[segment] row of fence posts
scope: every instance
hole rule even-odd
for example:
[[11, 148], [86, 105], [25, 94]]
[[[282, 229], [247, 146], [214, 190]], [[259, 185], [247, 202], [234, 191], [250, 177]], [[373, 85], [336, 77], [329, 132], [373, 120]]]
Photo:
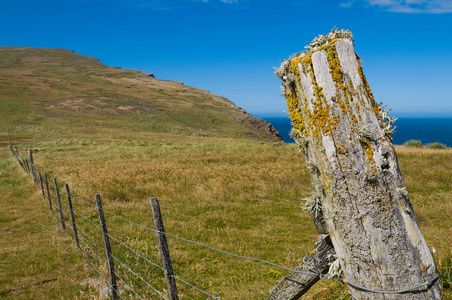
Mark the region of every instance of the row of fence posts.
[[[179, 299], [167, 241], [159, 204], [158, 199], [152, 196], [149, 201], [153, 219], [157, 234], [158, 245], [164, 271], [164, 276], [166, 281], [170, 300], [177, 300]], [[106, 252], [110, 277], [110, 284], [109, 288], [112, 299], [118, 299], [117, 288], [113, 257], [105, 218], [100, 195], [96, 193], [95, 199]], [[13, 155], [18, 161], [20, 165], [26, 172], [32, 176], [35, 184], [42, 192], [43, 199], [45, 200], [45, 189], [46, 191], [51, 213], [53, 213], [52, 200], [50, 194], [50, 189], [46, 172], [43, 179], [41, 172], [36, 173], [31, 149], [28, 150], [28, 159], [21, 160], [16, 146], [10, 148]], [[73, 212], [71, 196], [68, 184], [66, 182], [65, 186], [74, 236], [77, 248], [81, 251], [74, 214]], [[57, 179], [53, 178], [54, 187], [56, 194], [61, 225], [62, 230], [66, 233], [66, 229]]]

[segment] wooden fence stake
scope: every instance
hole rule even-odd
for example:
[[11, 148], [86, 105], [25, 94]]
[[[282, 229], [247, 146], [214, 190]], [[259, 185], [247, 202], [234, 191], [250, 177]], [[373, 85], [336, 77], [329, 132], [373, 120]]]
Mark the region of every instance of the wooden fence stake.
[[59, 189], [58, 187], [56, 178], [54, 178], [53, 181], [54, 181], [54, 185], [56, 193], [56, 195], [58, 203], [59, 213], [61, 221], [62, 228], [64, 232], [66, 232], [65, 223], [62, 210], [61, 199], [59, 193]]
[[312, 258], [312, 264], [306, 264], [302, 262], [293, 270], [305, 272], [303, 273], [292, 271], [284, 278], [266, 299], [267, 300], [294, 300], [298, 299], [310, 289], [316, 282], [320, 280], [320, 274], [314, 276], [313, 273], [319, 273], [324, 274], [328, 272], [331, 263], [334, 259], [332, 256], [336, 253], [335, 252], [329, 236], [322, 239], [318, 247], [318, 251], [312, 253], [316, 254], [316, 258]]
[[18, 146], [14, 146], [14, 149], [11, 150], [14, 156], [17, 160], [22, 168], [23, 169], [25, 170], [25, 167], [23, 163], [20, 159], [19, 154], [17, 147]]
[[43, 198], [45, 201], [45, 195], [44, 191], [43, 182], [42, 176], [40, 171], [39, 173], [39, 180], [42, 193]]
[[44, 173], [44, 177], [46, 186], [47, 192], [49, 203], [50, 211], [53, 212], [52, 206], [52, 202], [51, 199], [49, 186], [48, 182], [47, 175], [48, 174]]
[[113, 257], [112, 255], [110, 242], [105, 219], [102, 207], [101, 199], [99, 194], [96, 194], [95, 197], [96, 204], [98, 211], [99, 218], [103, 236], [109, 266], [110, 274], [110, 281], [111, 285], [110, 289], [113, 300], [117, 300], [117, 287], [115, 274]]
[[70, 215], [72, 223], [73, 230], [76, 242], [77, 247], [80, 248], [78, 236], [77, 229], [74, 216], [72, 204], [70, 192], [68, 184], [66, 183], [65, 185], [69, 207]]
[[34, 167], [34, 162], [32, 152], [31, 148], [30, 150], [29, 148], [28, 153], [29, 157], [30, 165], [31, 174], [36, 185], [38, 186], [37, 176], [36, 175], [36, 171]]
[[149, 201], [155, 227], [157, 231], [157, 236], [161, 258], [167, 284], [169, 296], [170, 300], [179, 300], [178, 295], [171, 261], [168, 247], [164, 227], [163, 222], [159, 205], [158, 199], [154, 197], [150, 197]]
[[29, 173], [30, 173], [30, 167], [28, 159], [24, 159], [24, 163], [26, 167], [26, 172]]

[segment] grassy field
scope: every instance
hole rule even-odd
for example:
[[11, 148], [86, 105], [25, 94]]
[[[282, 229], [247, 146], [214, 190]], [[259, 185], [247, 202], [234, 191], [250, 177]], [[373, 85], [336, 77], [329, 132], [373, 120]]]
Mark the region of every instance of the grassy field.
[[[83, 57], [66, 50], [0, 47], [0, 299], [96, 299], [100, 297], [102, 277], [107, 277], [107, 269], [99, 260], [105, 260], [105, 253], [95, 244], [102, 245], [102, 236], [92, 223], [98, 224], [96, 209], [92, 205], [95, 193], [100, 193], [104, 208], [120, 218], [106, 214], [110, 234], [153, 262], [160, 264], [155, 233], [120, 219], [127, 219], [147, 227], [154, 227], [147, 198], [158, 197], [167, 233], [240, 255], [258, 258], [293, 268], [314, 248], [317, 235], [310, 217], [302, 209], [303, 199], [310, 194], [310, 177], [296, 144], [273, 143], [276, 139], [265, 123], [260, 123], [229, 102], [207, 92], [175, 82], [163, 81], [128, 70], [106, 67], [93, 58]], [[435, 255], [447, 295], [451, 297], [452, 213], [452, 149], [413, 148], [398, 146], [397, 151], [402, 172], [425, 239], [436, 250]], [[175, 275], [188, 282], [222, 299], [264, 299], [289, 271], [260, 262], [232, 257], [192, 243], [168, 237]], [[98, 271], [92, 271], [72, 241], [73, 234], [68, 224], [68, 237], [57, 226], [45, 200], [8, 150], [8, 142], [18, 146], [22, 157], [26, 159], [26, 149], [33, 149], [36, 169], [58, 179], [59, 185], [70, 184], [79, 232], [84, 241], [83, 252]], [[113, 255], [163, 293], [166, 288], [162, 270], [150, 264], [113, 239]], [[314, 286], [303, 299], [351, 299], [339, 281], [324, 280]], [[159, 295], [120, 264], [116, 264], [117, 274], [145, 299], [160, 299]], [[210, 297], [178, 281], [180, 299], [210, 299]], [[127, 300], [136, 298], [130, 288], [120, 283], [121, 295]], [[61, 191], [65, 220], [69, 222], [66, 195]]]
[[[262, 143], [231, 140], [216, 140], [207, 142], [203, 139], [179, 139], [163, 142], [124, 141], [84, 141], [40, 143], [33, 145], [35, 163], [38, 170], [49, 172], [49, 176], [58, 178], [60, 185], [67, 182], [77, 198], [92, 202], [94, 193], [100, 193], [104, 202], [104, 208], [117, 215], [146, 226], [153, 227], [147, 199], [152, 196], [159, 198], [166, 229], [169, 233], [210, 245], [229, 252], [271, 261], [289, 267], [295, 266], [313, 247], [316, 236], [314, 227], [308, 215], [301, 209], [302, 199], [310, 193], [309, 175], [296, 146], [292, 144]], [[435, 257], [439, 267], [444, 273], [448, 255], [450, 261], [452, 231], [450, 217], [452, 210], [451, 204], [452, 150], [420, 149], [397, 147], [400, 164], [424, 237], [436, 249]], [[176, 275], [210, 293], [223, 299], [262, 299], [288, 272], [262, 263], [232, 257], [169, 237], [170, 249]], [[68, 259], [55, 273], [54, 278], [72, 268], [79, 279], [71, 281], [75, 288], [61, 291], [62, 295], [81, 296], [80, 291], [97, 295], [98, 291], [80, 283], [96, 276], [84, 267], [84, 261], [64, 235], [55, 228], [48, 212], [48, 204], [32, 189], [22, 173], [18, 173], [18, 166], [3, 150], [3, 169], [14, 174], [21, 185], [13, 188], [16, 192], [33, 201], [35, 209], [42, 215], [47, 214], [42, 223], [35, 226], [49, 228], [38, 235], [53, 236], [60, 244], [45, 245], [46, 252], [67, 251]], [[110, 233], [154, 262], [160, 262], [154, 233], [106, 214]], [[148, 280], [161, 292], [166, 288], [161, 271], [137, 257], [123, 246], [113, 241], [114, 255]], [[345, 289], [335, 281], [328, 280], [316, 284], [305, 299], [348, 299]], [[9, 288], [1, 294], [12, 299], [20, 295], [29, 295], [30, 290], [13, 288], [24, 274], [11, 275], [8, 270], [1, 279]], [[158, 295], [120, 266], [117, 272], [143, 296], [158, 300]], [[182, 299], [209, 299], [205, 295], [183, 284], [178, 284]], [[75, 198], [75, 209], [97, 224], [95, 209]], [[101, 236], [91, 224], [79, 217], [80, 226], [101, 245]], [[12, 258], [8, 256], [3, 260], [7, 267], [4, 271], [15, 267]], [[58, 290], [62, 281], [56, 280], [45, 284]], [[42, 256], [39, 260], [51, 262], [59, 258]], [[133, 296], [124, 286], [124, 297]], [[2, 209], [5, 216], [11, 208], [7, 207]], [[108, 271], [98, 265], [106, 277]], [[6, 240], [14, 238], [5, 232]], [[104, 253], [98, 251], [98, 256], [105, 257]]]

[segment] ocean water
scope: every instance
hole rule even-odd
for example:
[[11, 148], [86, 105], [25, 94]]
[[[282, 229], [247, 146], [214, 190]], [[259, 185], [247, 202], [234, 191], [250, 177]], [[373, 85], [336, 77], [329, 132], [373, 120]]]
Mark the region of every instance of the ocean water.
[[[452, 147], [452, 118], [399, 118], [395, 123], [396, 128], [395, 133], [392, 135], [393, 139], [393, 144], [400, 145], [410, 140], [420, 140], [424, 146], [425, 145], [430, 143], [437, 142], [444, 144], [449, 147]], [[288, 136], [292, 127], [290, 119], [287, 117], [262, 117], [263, 119], [272, 124], [282, 137], [286, 143], [294, 143], [293, 139]]]

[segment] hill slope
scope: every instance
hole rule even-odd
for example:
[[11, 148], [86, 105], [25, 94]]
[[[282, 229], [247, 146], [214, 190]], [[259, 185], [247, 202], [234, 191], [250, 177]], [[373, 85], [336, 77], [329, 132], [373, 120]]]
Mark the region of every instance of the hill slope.
[[[282, 141], [276, 130], [268, 123], [249, 114], [226, 98], [212, 94], [207, 91], [184, 85], [180, 82], [158, 80], [151, 74], [141, 71], [114, 68], [104, 65], [94, 58], [80, 55], [68, 50], [58, 49], [8, 47], [0, 47], [0, 99], [1, 111], [8, 116], [11, 130], [19, 134], [19, 139], [27, 140], [31, 133], [42, 140], [58, 138], [121, 138], [126, 137], [151, 138], [156, 135], [216, 137], [221, 138], [257, 139], [264, 141]], [[54, 135], [50, 137], [43, 133], [50, 131]]]

